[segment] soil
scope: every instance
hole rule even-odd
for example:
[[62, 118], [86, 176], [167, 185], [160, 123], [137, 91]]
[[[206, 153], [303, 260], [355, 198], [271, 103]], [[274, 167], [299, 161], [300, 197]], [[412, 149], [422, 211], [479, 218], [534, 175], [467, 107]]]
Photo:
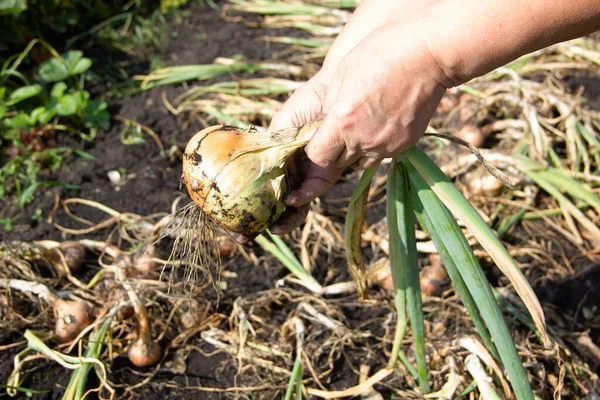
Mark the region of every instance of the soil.
[[[94, 160], [73, 156], [54, 178], [59, 182], [76, 188], [57, 187], [46, 190], [26, 210], [12, 232], [0, 232], [2, 241], [24, 240], [66, 240], [74, 238], [58, 230], [47, 219], [51, 214], [54, 222], [67, 227], [81, 227], [60, 208], [54, 210], [57, 200], [75, 197], [94, 200], [118, 211], [135, 213], [143, 216], [170, 211], [172, 203], [185, 191], [180, 190], [181, 163], [177, 156], [161, 156], [158, 147], [149, 136], [143, 144], [126, 146], [121, 143], [122, 122], [115, 121], [108, 132], [100, 132], [93, 144], [77, 141], [70, 137], [58, 137], [62, 144], [85, 151], [93, 156]], [[275, 32], [269, 29], [249, 28], [240, 23], [224, 23], [217, 12], [209, 7], [196, 4], [188, 8], [192, 15], [179, 24], [171, 24], [165, 54], [168, 65], [211, 63], [217, 56], [233, 56], [239, 54], [250, 60], [272, 59], [283, 47], [267, 44], [257, 39]], [[134, 392], [135, 399], [216, 399], [233, 397], [256, 398], [281, 398], [281, 387], [263, 391], [258, 395], [247, 393], [198, 391], [196, 387], [222, 388], [253, 386], [258, 382], [253, 374], [239, 374], [235, 360], [225, 353], [210, 354], [214, 349], [198, 340], [194, 343], [199, 347], [187, 356], [185, 374], [166, 369], [156, 372], [151, 383]], [[166, 150], [183, 147], [192, 134], [204, 127], [194, 120], [186, 127], [163, 106], [162, 96], [173, 98], [184, 90], [184, 85], [157, 88], [129, 97], [110, 100], [111, 114], [131, 119], [151, 128], [159, 137]], [[223, 279], [231, 290], [227, 296], [221, 297], [214, 311], [229, 316], [235, 299], [273, 289], [273, 283], [287, 273], [281, 266], [274, 263], [266, 268], [254, 268], [240, 256], [226, 262], [225, 270], [231, 273]], [[600, 307], [600, 298], [594, 289], [598, 282], [600, 267], [596, 265], [560, 282], [547, 282], [535, 288], [542, 300], [557, 305], [565, 315], [576, 315], [582, 304]], [[45, 392], [33, 395], [33, 399], [56, 399], [61, 397], [71, 372], [50, 361], [43, 361], [26, 378], [25, 387]], [[117, 386], [138, 383], [154, 371], [134, 368], [124, 356], [116, 359], [109, 372], [110, 381], [116, 384], [118, 393], [124, 392]], [[385, 314], [385, 310], [357, 305], [340, 306], [349, 327], [368, 326], [373, 335], [383, 335], [379, 326], [369, 326], [369, 322]], [[331, 389], [342, 388], [357, 384], [356, 374], [350, 361], [369, 356], [354, 348], [345, 359], [336, 361], [336, 370], [329, 385]], [[340, 219], [344, 212], [339, 203], [327, 201], [350, 196], [353, 185], [342, 181], [323, 197], [323, 208], [331, 215]], [[4, 383], [13, 369], [12, 359], [24, 346], [0, 352], [0, 383]], [[107, 216], [90, 207], [72, 207], [77, 216], [93, 221], [101, 221]], [[0, 331], [0, 347], [22, 340], [22, 329]], [[108, 179], [107, 173], [112, 170], [123, 171], [127, 181], [116, 188]], [[595, 93], [594, 104], [600, 99], [600, 83], [596, 80], [573, 82], [591, 87], [585, 94]], [[333, 276], [327, 276], [331, 281], [343, 281], [349, 278], [341, 262]], [[104, 240], [109, 232], [100, 230], [85, 237]], [[39, 207], [45, 216], [36, 222], [28, 217]], [[374, 223], [382, 216], [382, 208], [369, 211]], [[385, 360], [368, 359], [373, 368], [384, 365]], [[291, 309], [289, 305], [280, 310], [282, 322]], [[317, 280], [326, 279], [327, 268], [318, 272]], [[208, 287], [206, 297], [214, 297], [214, 289]], [[260, 255], [260, 250], [250, 245], [249, 249]]]

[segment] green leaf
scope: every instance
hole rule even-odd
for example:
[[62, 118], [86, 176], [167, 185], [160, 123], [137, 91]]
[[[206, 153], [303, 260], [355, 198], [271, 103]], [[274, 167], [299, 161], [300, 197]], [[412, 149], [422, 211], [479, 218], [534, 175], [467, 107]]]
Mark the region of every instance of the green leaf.
[[41, 79], [47, 82], [55, 82], [64, 80], [71, 76], [78, 75], [86, 71], [91, 67], [92, 63], [90, 59], [83, 56], [83, 52], [76, 50], [70, 50], [61, 57], [55, 57], [46, 61], [40, 66], [39, 75]]
[[40, 113], [37, 119], [37, 123], [40, 125], [45, 125], [49, 123], [52, 118], [56, 115], [56, 110], [54, 109], [44, 109], [44, 112]]
[[24, 0], [0, 0], [0, 16], [15, 14], [19, 14], [27, 9], [27, 2]]
[[[427, 379], [427, 365], [425, 351], [424, 324], [419, 275], [418, 255], [416, 246], [415, 227], [415, 219], [409, 195], [408, 181], [405, 166], [394, 161], [393, 166], [389, 174], [387, 192], [388, 200], [386, 205], [388, 214], [388, 226], [390, 242], [390, 262], [395, 289], [398, 317], [406, 320], [406, 310], [402, 309], [403, 303], [407, 306], [410, 318], [420, 387], [427, 394], [430, 390]], [[402, 338], [397, 331], [394, 341], [393, 351], [398, 351]], [[391, 354], [393, 359], [396, 354]], [[406, 324], [405, 320], [402, 324]]]
[[81, 118], [86, 128], [100, 128], [104, 130], [110, 129], [110, 115], [107, 110], [106, 112], [107, 104], [105, 101], [99, 100], [92, 100], [87, 103], [85, 108], [82, 112]]
[[77, 110], [77, 102], [76, 97], [70, 94], [65, 94], [60, 100], [56, 107], [56, 111], [58, 115], [63, 116], [68, 116], [76, 114]]
[[413, 147], [402, 153], [411, 163], [444, 204], [451, 210], [453, 214], [463, 222], [494, 261], [498, 267], [509, 280], [531, 314], [535, 324], [543, 338], [545, 347], [550, 348], [551, 342], [546, 330], [544, 314], [539, 301], [516, 262], [495, 234], [471, 204], [449, 179], [425, 153], [417, 147]]
[[0, 225], [2, 225], [3, 226], [5, 231], [9, 232], [12, 231], [13, 227], [12, 220], [9, 218], [0, 218]]
[[82, 73], [86, 71], [91, 67], [92, 63], [92, 61], [88, 58], [84, 57], [76, 62], [75, 64], [71, 66], [71, 71], [70, 71], [72, 75], [77, 75]]
[[7, 106], [11, 106], [20, 102], [28, 98], [33, 97], [40, 93], [42, 91], [42, 87], [37, 84], [29, 85], [21, 87], [12, 92], [9, 97], [6, 103]]
[[30, 121], [32, 125], [38, 124], [37, 123], [42, 115], [46, 112], [46, 108], [42, 106], [40, 106], [31, 111], [30, 116]]
[[34, 193], [38, 186], [38, 182], [34, 182], [25, 188], [20, 195], [18, 199], [18, 203], [20, 208], [22, 208], [33, 201], [34, 197]]
[[67, 65], [60, 59], [55, 57], [46, 61], [40, 66], [39, 72], [40, 79], [46, 82], [55, 82], [62, 81], [69, 77], [69, 69]]
[[53, 87], [51, 90], [51, 97], [56, 99], [60, 99], [68, 88], [66, 84], [63, 82], [57, 82]]
[[499, 351], [501, 359], [508, 373], [511, 384], [519, 400], [533, 400], [534, 396], [511, 335], [505, 323], [488, 281], [462, 231], [448, 209], [431, 189], [429, 184], [412, 165], [407, 163], [412, 189], [415, 194], [413, 198], [414, 207], [425, 217], [423, 221], [428, 221], [427, 228], [441, 256], [444, 263], [453, 263], [460, 266], [458, 270], [475, 301]]
[[30, 116], [25, 113], [19, 113], [7, 121], [7, 124], [11, 127], [19, 129], [24, 129], [28, 128], [32, 126]]

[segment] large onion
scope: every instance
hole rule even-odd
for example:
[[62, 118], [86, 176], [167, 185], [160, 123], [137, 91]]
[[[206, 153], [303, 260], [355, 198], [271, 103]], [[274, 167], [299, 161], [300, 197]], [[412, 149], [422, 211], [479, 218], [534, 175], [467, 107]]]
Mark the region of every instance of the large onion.
[[221, 125], [210, 127], [199, 132], [189, 142], [183, 155], [183, 176], [188, 190], [193, 200], [213, 222], [230, 231], [250, 236], [262, 232], [278, 219], [284, 210], [283, 195], [289, 190], [286, 172], [286, 161], [296, 150], [307, 144], [321, 122], [312, 122], [301, 127], [285, 129], [280, 131], [262, 133]]

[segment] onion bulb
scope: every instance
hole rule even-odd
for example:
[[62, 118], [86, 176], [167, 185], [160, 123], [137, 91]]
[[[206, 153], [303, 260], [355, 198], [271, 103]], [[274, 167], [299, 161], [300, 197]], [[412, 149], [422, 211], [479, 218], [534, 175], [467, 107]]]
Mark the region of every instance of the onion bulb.
[[486, 139], [486, 135], [480, 128], [473, 124], [466, 124], [457, 131], [455, 132], [455, 136], [467, 142], [476, 147], [481, 147], [484, 143]]
[[65, 271], [65, 265], [71, 274], [77, 272], [81, 267], [85, 261], [86, 253], [85, 247], [80, 243], [76, 241], [67, 241], [59, 244], [57, 247], [49, 248], [44, 251], [44, 255], [59, 275], [63, 276], [67, 275], [67, 271]]
[[477, 169], [471, 173], [467, 174], [465, 178], [469, 191], [473, 195], [492, 197], [497, 197], [501, 195], [504, 189], [504, 184], [499, 180], [482, 169]]
[[159, 344], [143, 336], [140, 336], [131, 344], [128, 350], [128, 358], [136, 367], [145, 367], [155, 365], [160, 359], [162, 354], [162, 350]]
[[91, 308], [89, 304], [81, 300], [76, 300], [72, 301], [55, 298], [53, 305], [56, 320], [55, 331], [55, 335], [57, 339], [64, 343], [69, 342], [76, 338], [91, 322], [90, 316]]
[[438, 296], [444, 289], [449, 281], [448, 275], [442, 264], [434, 264], [423, 267], [420, 273], [420, 281], [421, 293], [425, 296]]
[[249, 236], [257, 234], [265, 230], [277, 220], [284, 210], [283, 196], [289, 189], [286, 165], [287, 159], [297, 150], [306, 145], [321, 122], [316, 121], [297, 128], [291, 128], [273, 132], [261, 133], [228, 126], [219, 125], [204, 129], [191, 138], [185, 150], [183, 158], [183, 177], [190, 196], [212, 222], [230, 231]]

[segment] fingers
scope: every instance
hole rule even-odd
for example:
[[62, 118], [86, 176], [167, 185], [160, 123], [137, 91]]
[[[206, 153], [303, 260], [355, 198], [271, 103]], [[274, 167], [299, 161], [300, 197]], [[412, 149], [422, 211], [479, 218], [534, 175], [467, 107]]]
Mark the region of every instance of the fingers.
[[366, 157], [361, 157], [358, 162], [353, 165], [352, 166], [353, 169], [358, 170], [364, 170], [364, 169], [377, 167], [381, 162], [384, 159], [380, 158]]
[[299, 207], [308, 204], [314, 199], [322, 194], [337, 181], [343, 169], [334, 166], [323, 168], [315, 164], [306, 158], [298, 157], [302, 164], [301, 171], [302, 177], [299, 187], [289, 192], [284, 199], [287, 206]]
[[286, 234], [291, 232], [302, 224], [306, 218], [309, 210], [309, 205], [307, 204], [298, 208], [292, 207], [287, 207], [282, 215], [275, 224], [272, 225], [269, 229], [273, 234], [282, 235]]
[[345, 144], [343, 137], [339, 131], [339, 126], [334, 119], [330, 117], [326, 117], [322, 124], [314, 135], [305, 149], [307, 157], [314, 163], [322, 168], [326, 168], [336, 164], [336, 162], [341, 155], [345, 148]]
[[238, 243], [243, 245], [248, 243], [252, 241], [258, 235], [248, 236], [237, 233], [235, 233], [231, 232], [231, 237]]
[[299, 126], [316, 119], [321, 111], [323, 99], [327, 91], [327, 85], [322, 82], [320, 76], [316, 75], [293, 93], [291, 97], [286, 101], [282, 109], [277, 112], [272, 119], [269, 127], [269, 131], [274, 131], [295, 126]]

